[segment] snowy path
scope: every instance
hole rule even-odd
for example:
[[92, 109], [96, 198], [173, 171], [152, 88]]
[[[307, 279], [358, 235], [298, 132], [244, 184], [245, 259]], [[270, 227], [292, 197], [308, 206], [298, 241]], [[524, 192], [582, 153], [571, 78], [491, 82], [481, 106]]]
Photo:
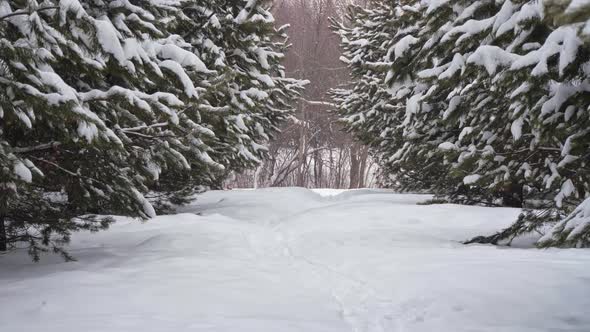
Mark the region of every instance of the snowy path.
[[321, 196], [303, 188], [209, 192], [178, 215], [161, 217], [144, 224], [122, 218], [109, 232], [75, 235], [71, 251], [80, 261], [66, 264], [55, 257], [47, 257], [39, 264], [30, 264], [20, 253], [0, 257], [0, 331], [200, 331], [289, 332], [490, 331], [590, 331], [590, 250], [501, 249], [489, 246], [463, 246], [458, 242], [472, 236], [496, 231], [512, 222], [519, 211], [512, 209], [494, 209], [448, 205], [421, 206], [414, 204], [427, 197], [418, 195], [398, 195], [383, 191], [367, 190], [348, 191], [334, 196]]

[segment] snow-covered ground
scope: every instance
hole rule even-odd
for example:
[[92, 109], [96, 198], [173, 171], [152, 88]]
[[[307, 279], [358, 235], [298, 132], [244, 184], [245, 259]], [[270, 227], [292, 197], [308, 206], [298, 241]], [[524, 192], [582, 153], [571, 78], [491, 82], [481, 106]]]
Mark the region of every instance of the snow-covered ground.
[[451, 205], [415, 205], [428, 197], [419, 195], [400, 195], [381, 190], [313, 191], [297, 188], [273, 189], [208, 192], [176, 216], [162, 216], [143, 224], [129, 219], [122, 219], [108, 232], [74, 235], [70, 250], [78, 262], [64, 263], [57, 257], [46, 257], [38, 264], [30, 263], [23, 252], [0, 257], [0, 331], [92, 332], [151, 331], [303, 332], [476, 331], [590, 331], [590, 250], [568, 250], [504, 249], [491, 246], [464, 246], [458, 242], [476, 235], [494, 232], [511, 223], [520, 211], [514, 209], [470, 207]]

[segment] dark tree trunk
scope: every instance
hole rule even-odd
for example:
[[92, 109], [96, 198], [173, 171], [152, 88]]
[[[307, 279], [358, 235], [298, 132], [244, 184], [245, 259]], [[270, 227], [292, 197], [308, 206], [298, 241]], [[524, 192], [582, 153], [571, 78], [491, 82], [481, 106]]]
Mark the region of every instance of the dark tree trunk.
[[8, 195], [5, 190], [0, 190], [0, 251], [7, 251], [8, 247], [8, 242], [5, 221], [8, 209]]
[[336, 165], [336, 171], [335, 188], [340, 189], [341, 189], [341, 185], [342, 181], [341, 182], [342, 172], [342, 155], [343, 151], [341, 149], [338, 157], [338, 161]]
[[7, 240], [6, 230], [4, 218], [4, 215], [0, 215], [0, 251], [7, 251], [8, 247]]
[[356, 146], [352, 146], [350, 149], [350, 159], [351, 163], [350, 170], [350, 178], [349, 189], [354, 189], [359, 187], [359, 178], [360, 160], [358, 148]]
[[317, 188], [321, 188], [322, 186], [323, 172], [323, 159], [321, 154], [319, 150], [315, 150], [317, 151], [314, 151], [314, 156], [315, 180], [315, 187]]
[[366, 173], [368, 154], [368, 149], [365, 145], [361, 147], [360, 160], [359, 180], [358, 184], [359, 188], [364, 188], [366, 184], [365, 181], [366, 177]]
[[524, 197], [523, 190], [523, 186], [515, 182], [511, 182], [503, 188], [501, 193], [504, 206], [519, 208], [523, 207], [523, 201]]

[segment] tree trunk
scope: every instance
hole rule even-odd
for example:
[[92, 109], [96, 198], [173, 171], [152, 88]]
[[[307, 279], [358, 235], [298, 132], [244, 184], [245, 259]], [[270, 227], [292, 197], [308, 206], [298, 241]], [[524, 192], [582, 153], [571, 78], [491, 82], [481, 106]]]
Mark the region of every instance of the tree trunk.
[[7, 242], [6, 230], [5, 226], [4, 217], [3, 215], [0, 215], [0, 251], [7, 251], [8, 247]]
[[8, 251], [8, 238], [6, 234], [6, 216], [8, 213], [8, 198], [9, 196], [6, 187], [0, 187], [0, 251]]
[[334, 178], [335, 169], [334, 164], [333, 150], [332, 147], [330, 147], [329, 152], [329, 168], [328, 166], [329, 172], [327, 182], [327, 187], [331, 188], [335, 188], [334, 183], [336, 182], [331, 180]]
[[323, 174], [323, 160], [322, 155], [318, 149], [317, 148], [314, 152], [314, 165], [315, 173], [314, 171], [315, 181], [315, 187], [317, 188], [321, 188], [322, 186]]
[[254, 189], [258, 189], [259, 187], [259, 182], [260, 174], [262, 171], [263, 167], [263, 163], [261, 163], [256, 169], [254, 175], [253, 183], [253, 187]]
[[365, 145], [361, 147], [360, 159], [359, 180], [359, 188], [364, 188], [366, 185], [366, 174], [368, 155], [368, 149]]
[[351, 189], [358, 188], [359, 184], [359, 178], [360, 158], [358, 148], [357, 146], [353, 145], [350, 149], [350, 178], [349, 189]]
[[338, 161], [336, 165], [336, 169], [335, 186], [336, 189], [341, 189], [341, 185], [342, 183], [341, 179], [342, 167], [342, 154], [343, 152], [341, 148], [339, 151], [338, 157]]
[[5, 221], [5, 217], [7, 213], [8, 205], [8, 195], [4, 194], [0, 190], [0, 251], [7, 251], [8, 249], [8, 241], [7, 237]]
[[523, 208], [523, 200], [524, 196], [523, 189], [523, 185], [516, 182], [511, 182], [502, 188], [501, 194], [504, 206], [519, 208]]

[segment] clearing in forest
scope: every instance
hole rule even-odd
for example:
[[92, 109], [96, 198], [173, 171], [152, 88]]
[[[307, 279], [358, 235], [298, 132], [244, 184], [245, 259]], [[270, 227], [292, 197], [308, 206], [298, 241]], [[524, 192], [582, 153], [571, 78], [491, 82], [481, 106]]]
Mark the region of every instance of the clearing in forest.
[[[367, 332], [416, 331], [590, 331], [590, 252], [586, 250], [544, 250], [473, 245], [465, 247], [460, 241], [510, 225], [519, 213], [518, 209], [439, 205], [415, 205], [429, 196], [401, 194], [380, 190], [318, 191], [296, 188], [255, 190], [212, 191], [201, 196], [177, 215], [161, 216], [142, 224], [131, 219], [119, 218], [111, 231], [94, 234], [78, 233], [73, 237], [70, 250], [79, 261], [66, 263], [56, 256], [45, 256], [38, 265], [17, 253], [4, 256], [0, 279], [0, 330], [13, 332], [30, 331], [159, 331], [327, 332], [360, 331]], [[526, 240], [518, 244], [526, 247]]]

